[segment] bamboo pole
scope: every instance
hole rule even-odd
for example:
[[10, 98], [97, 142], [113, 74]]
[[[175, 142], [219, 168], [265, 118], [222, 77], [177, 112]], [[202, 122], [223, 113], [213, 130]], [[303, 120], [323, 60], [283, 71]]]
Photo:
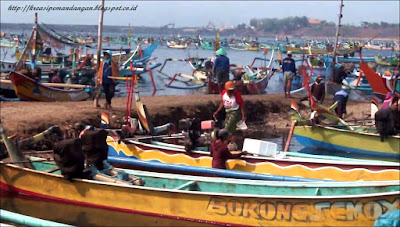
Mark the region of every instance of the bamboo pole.
[[338, 17], [338, 24], [337, 28], [335, 41], [334, 48], [332, 63], [331, 68], [331, 77], [332, 79], [334, 74], [336, 62], [337, 49], [338, 41], [340, 35], [341, 19], [343, 17], [342, 13], [342, 9], [344, 5], [343, 4], [343, 0], [340, 0], [339, 14]]
[[293, 134], [296, 123], [296, 121], [293, 121], [291, 125], [287, 140], [284, 148], [284, 152], [287, 152], [289, 149], [290, 144]]
[[[97, 45], [98, 45], [97, 51], [96, 72], [98, 72], [99, 70], [101, 58], [102, 40], [103, 21], [104, 10], [104, 0], [101, 0], [101, 8], [99, 20], [98, 31], [98, 41]], [[97, 77], [97, 73], [96, 73], [95, 78], [96, 90], [94, 98], [94, 106], [97, 107], [98, 107], [98, 99], [100, 95], [99, 78]]]
[[102, 44], [102, 36], [103, 24], [103, 20], [104, 10], [103, 12], [104, 4], [104, 0], [101, 0], [101, 8], [99, 20], [98, 31], [98, 41], [97, 46], [98, 44], [97, 55], [97, 71], [100, 65], [100, 60]]
[[33, 32], [34, 30], [33, 37], [33, 42], [31, 59], [31, 69], [33, 70], [35, 68], [38, 56], [37, 43], [38, 35], [37, 31], [38, 17], [36, 12], [35, 15], [34, 19], [34, 23]]

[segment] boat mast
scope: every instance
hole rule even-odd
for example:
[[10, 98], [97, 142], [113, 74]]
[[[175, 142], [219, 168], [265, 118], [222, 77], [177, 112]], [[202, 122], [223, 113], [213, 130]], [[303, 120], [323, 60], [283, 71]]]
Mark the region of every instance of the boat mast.
[[35, 67], [35, 63], [36, 65], [38, 51], [37, 48], [37, 40], [38, 36], [37, 31], [38, 17], [36, 12], [35, 15], [34, 20], [34, 24], [33, 31], [34, 29], [33, 38], [32, 55], [30, 61], [31, 59], [31, 69], [33, 70]]
[[341, 18], [343, 17], [342, 13], [342, 9], [344, 5], [343, 2], [343, 0], [340, 0], [339, 14], [338, 17], [338, 24], [337, 28], [335, 41], [333, 55], [332, 63], [331, 67], [332, 73], [331, 79], [333, 79], [334, 71], [335, 71], [336, 59], [337, 51], [338, 41], [340, 33], [341, 23]]
[[102, 36], [103, 24], [104, 4], [104, 0], [101, 0], [100, 13], [98, 28], [98, 38], [97, 47], [98, 45], [97, 54], [97, 72], [100, 66], [100, 60], [102, 44]]

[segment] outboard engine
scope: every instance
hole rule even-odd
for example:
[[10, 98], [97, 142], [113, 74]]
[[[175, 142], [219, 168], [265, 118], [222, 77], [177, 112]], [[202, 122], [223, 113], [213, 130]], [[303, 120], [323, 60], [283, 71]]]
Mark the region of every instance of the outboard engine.
[[199, 119], [195, 118], [191, 119], [187, 118], [179, 121], [179, 130], [183, 131], [184, 137], [184, 143], [186, 152], [190, 152], [195, 149], [198, 145], [199, 143], [199, 139], [201, 135], [201, 122]]
[[81, 139], [67, 139], [54, 144], [53, 153], [54, 151], [54, 159], [57, 165], [60, 169], [65, 179], [70, 180], [73, 178], [82, 178], [83, 176], [84, 165], [85, 159], [84, 155], [82, 151], [82, 144]]

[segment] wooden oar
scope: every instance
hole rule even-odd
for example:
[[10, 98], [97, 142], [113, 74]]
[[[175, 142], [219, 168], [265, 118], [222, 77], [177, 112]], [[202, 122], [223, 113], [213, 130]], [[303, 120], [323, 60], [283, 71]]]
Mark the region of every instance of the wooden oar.
[[287, 152], [289, 148], [290, 144], [293, 134], [296, 123], [296, 121], [293, 121], [291, 124], [290, 130], [288, 136], [288, 138], [285, 145], [284, 152]]

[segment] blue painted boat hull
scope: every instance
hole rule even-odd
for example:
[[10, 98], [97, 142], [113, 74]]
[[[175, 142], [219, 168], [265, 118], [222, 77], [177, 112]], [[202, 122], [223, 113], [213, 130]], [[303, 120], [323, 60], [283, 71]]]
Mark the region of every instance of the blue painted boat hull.
[[[341, 154], [340, 156], [359, 158], [378, 159], [387, 160], [391, 160], [391, 161], [395, 160], [400, 161], [400, 154], [394, 154], [386, 153], [371, 151], [360, 149], [348, 147], [336, 145], [320, 141], [304, 136], [294, 134], [296, 140], [303, 146], [309, 148], [324, 150], [331, 155], [336, 154]], [[339, 153], [334, 151], [341, 151]]]
[[329, 181], [327, 180], [313, 179], [307, 178], [284, 176], [279, 176], [275, 175], [254, 173], [234, 170], [227, 170], [211, 168], [203, 167], [196, 167], [185, 165], [164, 163], [157, 161], [145, 161], [132, 157], [126, 156], [122, 153], [117, 153], [113, 148], [109, 146], [108, 161], [112, 164], [118, 167], [151, 171], [194, 175], [201, 176], [212, 176], [233, 178], [244, 179], [263, 180], [276, 181], [302, 181], [306, 182], [323, 181]]

